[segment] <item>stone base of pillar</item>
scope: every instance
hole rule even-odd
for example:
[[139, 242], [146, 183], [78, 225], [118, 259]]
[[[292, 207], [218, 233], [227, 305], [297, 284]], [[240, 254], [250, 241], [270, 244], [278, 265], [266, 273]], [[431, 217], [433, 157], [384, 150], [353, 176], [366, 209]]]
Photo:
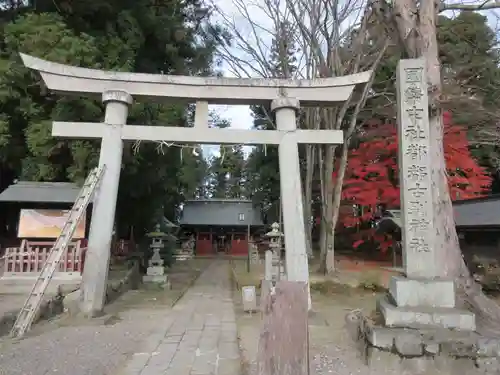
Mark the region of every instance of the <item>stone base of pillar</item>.
[[397, 327], [415, 329], [446, 329], [468, 331], [474, 332], [476, 328], [474, 313], [465, 310], [461, 310], [453, 308], [431, 307], [427, 306], [409, 307], [405, 306], [401, 307], [393, 305], [387, 296], [380, 298], [377, 304], [377, 311], [382, 315], [384, 325], [388, 327]]
[[444, 308], [455, 308], [455, 286], [453, 280], [441, 279], [435, 279], [431, 280], [422, 278], [409, 278], [402, 276], [393, 276], [390, 281], [389, 288], [389, 294], [396, 306], [403, 307], [407, 307], [428, 306]]
[[379, 299], [376, 314], [372, 316], [365, 316], [358, 312], [349, 313], [346, 320], [348, 328], [371, 369], [374, 373], [379, 366], [382, 373], [389, 368], [397, 373], [458, 375], [500, 374], [500, 338], [482, 336], [476, 332], [475, 314], [455, 307], [454, 283], [449, 280], [435, 280], [408, 278], [396, 276], [391, 279], [388, 294]]
[[402, 327], [386, 327], [381, 316], [364, 316], [358, 310], [346, 316], [347, 328], [370, 369], [374, 373], [386, 373], [389, 369], [395, 373], [421, 375], [433, 375], [438, 373], [442, 375], [454, 375], [458, 374], [469, 375], [491, 375], [500, 373], [500, 337], [486, 337], [472, 331], [463, 331], [448, 329], [427, 328], [413, 329]]
[[143, 281], [144, 283], [157, 284], [161, 285], [167, 289], [170, 289], [170, 283], [168, 279], [168, 275], [164, 274], [162, 275], [144, 275], [143, 277]]
[[383, 297], [378, 301], [377, 310], [383, 318], [383, 323], [388, 327], [443, 329], [450, 329], [472, 331], [476, 330], [475, 317], [473, 313], [455, 308], [455, 288], [452, 280], [404, 278], [398, 275], [391, 278], [388, 295]]

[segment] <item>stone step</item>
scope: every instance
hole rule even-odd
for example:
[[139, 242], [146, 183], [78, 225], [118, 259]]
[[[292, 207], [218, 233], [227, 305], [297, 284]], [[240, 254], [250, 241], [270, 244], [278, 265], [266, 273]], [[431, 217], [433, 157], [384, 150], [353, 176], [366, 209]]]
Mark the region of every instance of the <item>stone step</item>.
[[425, 307], [421, 306], [415, 307], [398, 307], [392, 304], [387, 295], [378, 300], [377, 309], [383, 316], [386, 327], [404, 327], [420, 329], [425, 328], [443, 328], [470, 331], [475, 331], [476, 326], [474, 313], [468, 311], [451, 308]]

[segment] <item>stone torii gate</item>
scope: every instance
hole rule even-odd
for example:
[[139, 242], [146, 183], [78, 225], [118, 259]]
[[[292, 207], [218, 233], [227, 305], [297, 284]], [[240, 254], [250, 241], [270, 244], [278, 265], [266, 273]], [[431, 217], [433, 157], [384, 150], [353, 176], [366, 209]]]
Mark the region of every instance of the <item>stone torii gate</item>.
[[[101, 95], [106, 108], [104, 123], [53, 122], [52, 136], [81, 139], [102, 138], [99, 165], [106, 166], [100, 188], [95, 199], [86, 260], [88, 264], [84, 269], [81, 306], [82, 312], [92, 315], [101, 311], [104, 303], [112, 234], [122, 159], [123, 141], [141, 140], [204, 144], [243, 144], [248, 145], [267, 144], [279, 146], [279, 164], [288, 280], [308, 283], [309, 278], [298, 149], [298, 144], [342, 144], [344, 134], [338, 130], [308, 130], [296, 129], [296, 113], [300, 106], [333, 106], [348, 100], [357, 85], [368, 82], [372, 71], [341, 77], [309, 80], [251, 79], [175, 76], [104, 71], [68, 66], [21, 54], [22, 60], [27, 67], [39, 72], [48, 89], [60, 93], [72, 93], [88, 95]], [[166, 98], [182, 99], [188, 102], [196, 102], [195, 123], [193, 128], [165, 127], [138, 125], [126, 125], [129, 107], [133, 97]], [[270, 102], [276, 117], [277, 130], [248, 130], [208, 128], [208, 104], [265, 104]]]

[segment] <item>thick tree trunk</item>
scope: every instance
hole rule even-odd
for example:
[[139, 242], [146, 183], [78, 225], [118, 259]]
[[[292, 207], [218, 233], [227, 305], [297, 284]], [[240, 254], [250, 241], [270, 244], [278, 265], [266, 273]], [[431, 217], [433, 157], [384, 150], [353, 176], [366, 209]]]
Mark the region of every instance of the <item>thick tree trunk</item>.
[[[346, 139], [342, 147], [342, 152], [340, 161], [339, 165], [333, 193], [332, 212], [332, 219], [331, 228], [334, 233], [339, 216], [343, 185], [346, 169], [348, 165], [348, 155], [349, 143]], [[333, 273], [335, 270], [335, 264], [334, 253], [335, 247], [334, 236], [333, 234], [331, 242], [331, 247], [327, 247], [326, 262], [326, 273]]]
[[[334, 269], [333, 249], [334, 243], [334, 228], [332, 228], [331, 218], [333, 217], [333, 195], [334, 189], [332, 175], [333, 175], [335, 154], [335, 147], [331, 146], [326, 146], [323, 176], [324, 193], [322, 197], [322, 205], [321, 246], [321, 262], [320, 271], [325, 273], [330, 272]], [[327, 261], [333, 262], [328, 264]]]
[[312, 241], [312, 225], [311, 221], [312, 211], [312, 190], [314, 171], [315, 151], [316, 151], [314, 146], [308, 145], [306, 149], [306, 174], [304, 192], [304, 217], [306, 232], [307, 246], [306, 250], [309, 258], [313, 258]]
[[441, 75], [436, 30], [436, 20], [437, 16], [435, 2], [430, 0], [421, 1], [419, 33], [419, 54], [426, 59], [430, 109], [429, 114], [431, 146], [431, 179], [433, 195], [433, 205], [436, 209], [434, 220], [434, 226], [436, 230], [435, 244], [436, 248], [436, 261], [441, 265], [442, 277], [449, 277], [455, 279], [457, 288], [458, 300], [461, 305], [476, 313], [479, 332], [490, 335], [500, 335], [500, 308], [496, 303], [485, 296], [480, 287], [473, 279], [464, 261], [456, 232], [453, 209], [449, 191], [443, 145], [443, 112], [439, 104], [439, 99], [442, 93]]

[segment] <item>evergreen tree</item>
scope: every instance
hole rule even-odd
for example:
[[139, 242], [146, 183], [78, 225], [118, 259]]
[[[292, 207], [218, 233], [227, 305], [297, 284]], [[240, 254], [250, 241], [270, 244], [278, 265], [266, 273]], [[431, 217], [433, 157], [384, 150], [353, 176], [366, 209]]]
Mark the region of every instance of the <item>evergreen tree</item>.
[[[209, 181], [211, 196], [215, 198], [245, 198], [244, 177], [244, 169], [245, 161], [242, 145], [219, 145], [218, 155], [210, 157], [210, 165], [209, 172], [210, 176]], [[217, 114], [212, 113], [212, 126], [220, 128], [227, 128], [231, 124], [225, 119], [220, 118]]]
[[[49, 0], [38, 0], [36, 4], [32, 1], [2, 4], [0, 15], [1, 26], [0, 65], [0, 189], [5, 188], [15, 179], [46, 181], [82, 181], [90, 169], [97, 164], [100, 144], [96, 141], [68, 140], [58, 139], [51, 137], [51, 121], [101, 121], [105, 110], [99, 100], [56, 95], [45, 91], [39, 77], [25, 69], [18, 56], [19, 51], [48, 60], [76, 66], [123, 71], [170, 74], [211, 75], [214, 50], [223, 33], [218, 27], [209, 22], [209, 10], [199, 0], [176, 1], [162, 1], [138, 0], [134, 2], [96, 1], [55, 3]], [[147, 228], [159, 206], [163, 208], [163, 215], [175, 220], [178, 206], [184, 194], [189, 196], [196, 188], [186, 185], [198, 184], [198, 179], [181, 175], [189, 170], [181, 167], [179, 148], [167, 148], [164, 153], [158, 153], [156, 143], [141, 145], [138, 153], [131, 152], [129, 145], [125, 148], [118, 200], [117, 215], [119, 229], [133, 226], [140, 230]], [[129, 122], [160, 126], [187, 126], [189, 122], [186, 109], [180, 105], [156, 104], [144, 101], [135, 103], [130, 109]]]
[[227, 198], [231, 198], [238, 199], [245, 198], [244, 179], [243, 173], [245, 162], [244, 156], [243, 149], [241, 145], [235, 145], [225, 149], [226, 151], [227, 179], [228, 177], [227, 186], [227, 192], [226, 194]]
[[200, 146], [195, 148], [180, 148], [182, 165], [181, 166], [179, 175], [181, 191], [184, 199], [192, 199], [207, 198], [209, 193], [207, 185], [208, 183], [207, 179], [209, 171], [209, 165]]

